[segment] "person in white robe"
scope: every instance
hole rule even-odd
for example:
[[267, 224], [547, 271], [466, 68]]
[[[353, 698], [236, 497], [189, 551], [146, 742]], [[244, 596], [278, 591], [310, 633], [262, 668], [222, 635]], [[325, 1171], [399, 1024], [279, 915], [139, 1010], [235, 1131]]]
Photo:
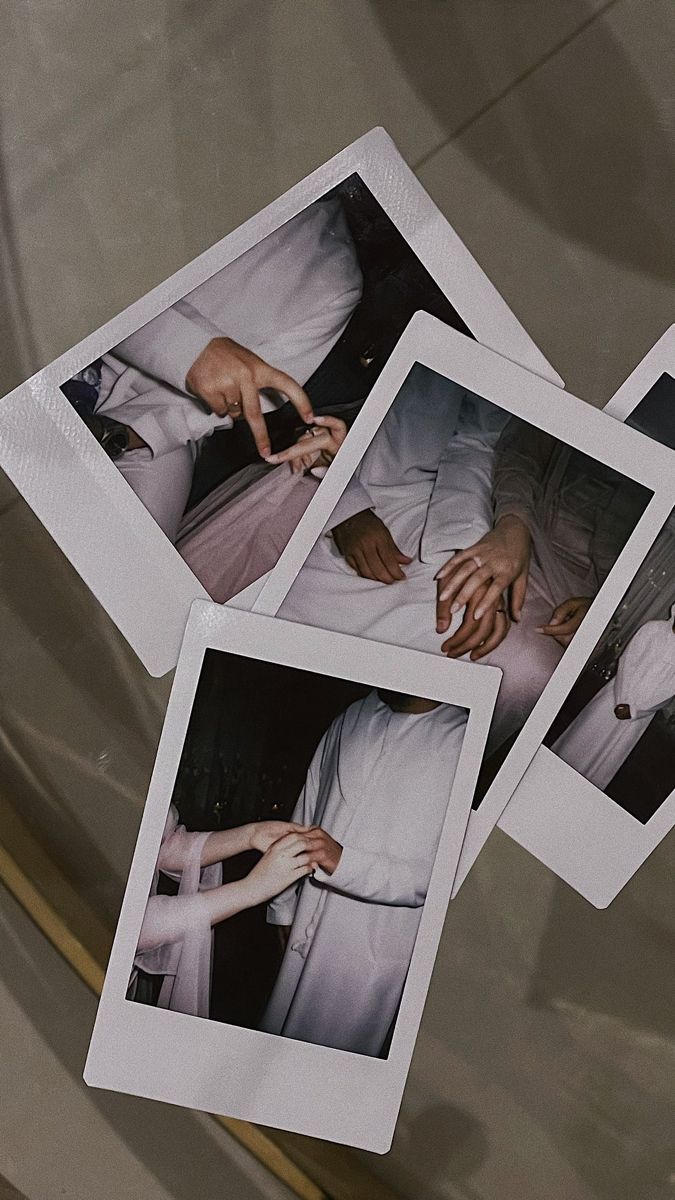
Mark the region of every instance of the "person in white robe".
[[397, 1012], [411, 958], [464, 735], [467, 713], [463, 708], [374, 691], [352, 705], [332, 723], [317, 748], [293, 816], [297, 822], [321, 827], [310, 832], [310, 853], [320, 864], [311, 878], [274, 899], [267, 911], [270, 923], [291, 928], [283, 961], [260, 1027], [267, 1032], [365, 1055], [380, 1056]]
[[[157, 1006], [192, 1015], [209, 1017], [213, 925], [244, 909], [262, 903], [306, 875], [314, 866], [307, 849], [306, 831], [293, 822], [271, 821], [253, 823], [231, 830], [212, 832], [188, 832], [180, 823], [177, 809], [171, 805], [165, 826], [150, 895], [144, 916], [128, 992], [128, 999], [137, 999], [139, 969], [149, 975], [163, 975]], [[222, 860], [250, 850], [258, 850], [263, 856], [245, 878], [226, 884], [222, 884]], [[157, 894], [160, 873], [180, 881], [176, 896]]]
[[189, 496], [195, 460], [201, 441], [217, 430], [230, 429], [235, 419], [247, 419], [263, 459], [270, 451], [261, 412], [270, 411], [289, 398], [305, 421], [312, 419], [311, 405], [302, 388], [342, 334], [361, 296], [362, 278], [355, 249], [338, 199], [327, 199], [312, 204], [104, 355], [97, 412], [118, 421], [133, 432], [132, 447], [115, 460], [117, 466], [172, 542]]
[[551, 747], [552, 751], [601, 790], [605, 790], [637, 744], [658, 711], [664, 708], [675, 696], [675, 604], [668, 619], [647, 622], [634, 634], [619, 659], [615, 676], [588, 703]]

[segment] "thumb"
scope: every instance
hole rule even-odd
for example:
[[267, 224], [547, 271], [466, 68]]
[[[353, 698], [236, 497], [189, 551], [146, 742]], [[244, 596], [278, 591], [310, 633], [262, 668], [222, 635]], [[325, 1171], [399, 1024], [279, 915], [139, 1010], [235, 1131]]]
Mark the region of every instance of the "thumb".
[[397, 548], [396, 551], [396, 557], [397, 561], [403, 564], [409, 564], [413, 561], [411, 557], [405, 554]]
[[526, 569], [516, 579], [512, 585], [510, 599], [510, 606], [512, 619], [516, 622], [520, 620], [525, 599], [528, 579], [528, 573]]

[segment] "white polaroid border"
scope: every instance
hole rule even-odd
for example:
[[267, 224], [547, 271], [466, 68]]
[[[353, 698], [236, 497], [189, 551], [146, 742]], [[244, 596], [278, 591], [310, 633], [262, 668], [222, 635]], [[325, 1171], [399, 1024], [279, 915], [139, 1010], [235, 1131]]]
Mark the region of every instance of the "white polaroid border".
[[[675, 788], [645, 824], [633, 817], [545, 746], [541, 745], [499, 821], [499, 827], [568, 883], [599, 909], [607, 907], [675, 824]], [[624, 422], [665, 372], [675, 378], [675, 328], [674, 324], [663, 335], [606, 405], [602, 412]], [[671, 479], [675, 479], [675, 456], [670, 467]], [[645, 439], [651, 447], [658, 443]]]
[[[499, 670], [437, 660], [418, 652], [382, 646], [345, 636], [199, 601], [194, 604], [184, 640], [83, 1077], [89, 1085], [151, 1097], [385, 1153], [389, 1149], [449, 899], [452, 882], [500, 680]], [[469, 709], [468, 721], [418, 934], [388, 1059], [377, 1059], [129, 1002], [124, 997], [204, 656], [209, 648], [427, 697]]]
[[190, 605], [195, 598], [207, 598], [207, 593], [61, 393], [60, 385], [354, 173], [360, 176], [477, 339], [557, 383], [561, 381], [411, 171], [384, 130], [374, 128], [274, 202], [0, 401], [0, 464], [151, 673], [160, 676], [174, 667]]
[[253, 605], [253, 610], [276, 615], [306, 558], [328, 521], [332, 510], [413, 365], [418, 362], [434, 370], [652, 490], [654, 494], [643, 515], [519, 735], [480, 806], [471, 813], [453, 891], [457, 891], [539, 747], [549, 727], [646, 552], [675, 502], [675, 454], [617, 421], [608, 421], [604, 413], [451, 329], [426, 313], [418, 313], [408, 326], [354, 424], [351, 444], [348, 438], [286, 548]]

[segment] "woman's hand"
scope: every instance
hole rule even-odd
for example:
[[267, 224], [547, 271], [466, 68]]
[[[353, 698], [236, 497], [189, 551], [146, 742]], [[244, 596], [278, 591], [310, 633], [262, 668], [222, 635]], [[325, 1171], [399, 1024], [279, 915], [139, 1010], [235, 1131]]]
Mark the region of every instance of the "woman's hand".
[[527, 587], [531, 539], [528, 528], [521, 519], [514, 515], [507, 515], [499, 520], [496, 527], [472, 546], [455, 554], [437, 573], [438, 587], [438, 621], [448, 628], [452, 616], [471, 601], [477, 591], [487, 585], [481, 601], [476, 607], [474, 615], [478, 621], [491, 609], [495, 611], [500, 607], [503, 594], [508, 592], [510, 617], [517, 622], [521, 615]]
[[[480, 619], [476, 619], [476, 612], [488, 589], [486, 584], [475, 592], [465, 610], [462, 623], [452, 636], [441, 645], [441, 652], [451, 658], [460, 658], [469, 652], [471, 662], [477, 662], [493, 651], [505, 638], [510, 628], [510, 621], [503, 604], [487, 610]], [[445, 631], [437, 626], [438, 633]]]
[[272, 464], [290, 462], [292, 473], [297, 474], [316, 465], [329, 466], [347, 436], [347, 427], [344, 421], [336, 417], [328, 416], [315, 416], [312, 421], [313, 429], [304, 433], [294, 445], [276, 454], [267, 456], [266, 461]]
[[264, 854], [276, 841], [290, 833], [307, 832], [307, 827], [297, 823], [277, 820], [268, 820], [252, 823], [247, 827], [249, 831], [248, 840], [248, 848]]
[[271, 389], [286, 396], [306, 424], [314, 420], [311, 403], [305, 391], [292, 377], [270, 365], [249, 349], [226, 337], [216, 337], [209, 342], [192, 365], [186, 375], [186, 390], [201, 400], [218, 416], [228, 415], [234, 419], [243, 418], [248, 424], [261, 457], [266, 458], [270, 453], [269, 435], [262, 412], [259, 392], [264, 389]]
[[317, 866], [316, 860], [309, 851], [309, 834], [293, 832], [286, 835], [274, 842], [251, 871], [245, 881], [251, 904], [262, 903], [276, 896], [311, 873]]
[[546, 636], [551, 636], [562, 645], [566, 647], [580, 626], [593, 601], [593, 597], [572, 597], [562, 603], [555, 608], [547, 625], [538, 628], [537, 632]]

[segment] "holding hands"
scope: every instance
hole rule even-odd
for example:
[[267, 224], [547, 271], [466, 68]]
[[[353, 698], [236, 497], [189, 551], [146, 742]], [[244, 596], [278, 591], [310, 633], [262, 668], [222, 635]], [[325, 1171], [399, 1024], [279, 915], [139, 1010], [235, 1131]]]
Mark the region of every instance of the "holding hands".
[[289, 462], [293, 473], [298, 474], [316, 465], [329, 466], [347, 435], [347, 426], [340, 418], [329, 416], [317, 416], [312, 419], [312, 428], [303, 434], [295, 444], [276, 454], [267, 456], [266, 461], [271, 464]]
[[547, 625], [538, 628], [537, 633], [552, 637], [562, 645], [567, 647], [580, 626], [593, 601], [593, 597], [571, 597], [555, 608]]
[[267, 901], [303, 879], [316, 869], [317, 863], [310, 849], [308, 832], [290, 832], [274, 841], [246, 877], [246, 887], [249, 892], [251, 904], [258, 904]]

